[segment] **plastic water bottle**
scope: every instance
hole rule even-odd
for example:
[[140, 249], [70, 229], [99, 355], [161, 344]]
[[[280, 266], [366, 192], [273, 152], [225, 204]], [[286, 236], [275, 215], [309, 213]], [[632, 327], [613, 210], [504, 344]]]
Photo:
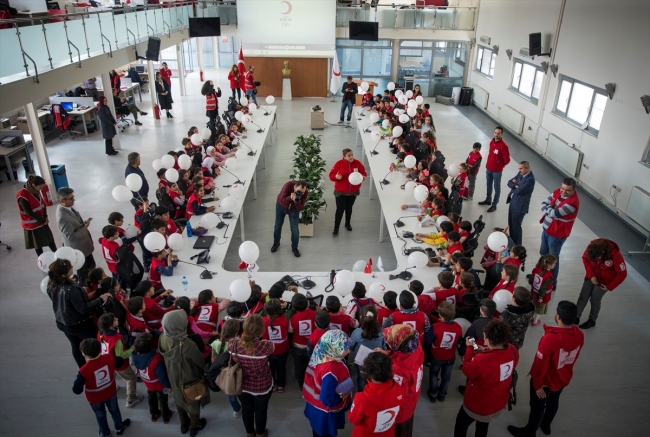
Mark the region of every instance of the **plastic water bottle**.
[[184, 275], [182, 278], [182, 284], [184, 295], [187, 295], [189, 291], [189, 283], [187, 278], [188, 277]]
[[192, 237], [193, 236], [192, 227], [190, 221], [188, 220], [186, 224], [187, 234], [188, 237]]

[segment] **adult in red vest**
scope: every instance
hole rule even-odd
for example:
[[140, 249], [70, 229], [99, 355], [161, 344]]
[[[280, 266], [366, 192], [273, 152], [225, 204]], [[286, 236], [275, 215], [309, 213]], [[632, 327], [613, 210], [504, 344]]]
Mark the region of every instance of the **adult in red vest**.
[[49, 226], [49, 220], [46, 207], [46, 199], [41, 191], [45, 185], [45, 181], [42, 177], [34, 175], [30, 175], [27, 182], [21, 190], [17, 193], [16, 197], [22, 226], [24, 230], [25, 249], [35, 249], [37, 256], [40, 256], [43, 252], [43, 247], [48, 246], [53, 253], [57, 250], [52, 232]]
[[582, 257], [585, 270], [585, 276], [583, 286], [577, 304], [577, 316], [574, 324], [579, 324], [579, 319], [586, 306], [587, 302], [591, 301], [591, 307], [589, 319], [579, 327], [583, 329], [588, 329], [594, 327], [600, 310], [602, 299], [608, 291], [612, 291], [624, 281], [627, 275], [626, 264], [617, 244], [609, 239], [596, 239], [589, 244]]
[[356, 199], [360, 192], [361, 184], [353, 185], [349, 182], [349, 176], [356, 171], [362, 175], [362, 180], [367, 179], [367, 174], [363, 165], [360, 161], [355, 159], [353, 151], [348, 148], [342, 149], [343, 158], [336, 162], [329, 173], [329, 178], [334, 184], [334, 192], [336, 203], [335, 223], [333, 235], [338, 235], [340, 223], [345, 212], [345, 228], [349, 231], [353, 231], [350, 222], [352, 213], [352, 209]]
[[241, 87], [239, 70], [236, 64], [233, 65], [228, 75], [229, 84], [232, 91], [232, 98], [235, 99], [235, 94], [238, 102], [241, 98]]
[[557, 189], [545, 200], [541, 203], [541, 210], [544, 214], [540, 220], [543, 227], [540, 250], [540, 255], [551, 254], [557, 258], [556, 266], [551, 270], [553, 275], [556, 286], [559, 272], [560, 254], [563, 245], [570, 234], [575, 221], [578, 215], [580, 203], [576, 188], [576, 181], [572, 178], [565, 178], [562, 182], [561, 187]]
[[475, 437], [486, 437], [490, 421], [500, 415], [507, 406], [513, 375], [519, 359], [519, 351], [511, 344], [512, 336], [509, 324], [501, 320], [493, 320], [484, 327], [484, 334], [486, 347], [479, 346], [476, 352], [473, 347], [476, 342], [466, 339], [467, 351], [463, 363], [462, 372], [468, 379], [463, 401], [456, 419], [454, 437], [465, 437], [469, 426], [476, 421]]
[[206, 115], [209, 119], [209, 124], [210, 128], [216, 128], [216, 122], [218, 115], [218, 98], [221, 97], [221, 90], [218, 86], [215, 92], [215, 90], [213, 81], [209, 80], [204, 83], [200, 93], [206, 97]]
[[577, 312], [576, 305], [568, 301], [560, 301], [558, 305], [555, 320], [558, 326], [544, 326], [545, 333], [540, 340], [537, 352], [530, 373], [530, 405], [531, 409], [527, 425], [522, 428], [508, 425], [508, 431], [515, 437], [534, 437], [539, 427], [545, 435], [551, 434], [550, 426], [557, 412], [559, 405], [559, 398], [564, 388], [569, 385], [572, 378], [574, 365], [584, 344], [584, 335], [580, 329], [572, 324]]
[[245, 84], [246, 96], [250, 102], [251, 99], [257, 106], [256, 94], [257, 92], [256, 88], [257, 88], [254, 77], [254, 72], [255, 68], [252, 64], [245, 76]]
[[[494, 138], [490, 142], [488, 155], [486, 165], [487, 192], [485, 201], [479, 202], [479, 205], [491, 205], [487, 212], [494, 212], [499, 201], [501, 189], [501, 180], [503, 169], [510, 161], [509, 148], [502, 138], [503, 130], [502, 126], [497, 126], [494, 131]], [[492, 191], [494, 187], [494, 198], [492, 201]]]

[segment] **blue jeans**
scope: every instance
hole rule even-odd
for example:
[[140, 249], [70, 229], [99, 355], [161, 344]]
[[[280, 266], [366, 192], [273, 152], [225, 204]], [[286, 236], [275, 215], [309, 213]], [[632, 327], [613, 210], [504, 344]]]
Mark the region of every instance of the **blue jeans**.
[[237, 396], [228, 396], [228, 399], [232, 407], [234, 412], [239, 412], [241, 409], [241, 405], [238, 400]]
[[[492, 205], [498, 204], [500, 196], [501, 188], [501, 182], [502, 172], [493, 172], [486, 170], [487, 192], [486, 197], [486, 201], [490, 202], [492, 201]], [[494, 186], [494, 202], [492, 199], [492, 194], [493, 184]]]
[[341, 105], [340, 116], [340, 121], [344, 120], [345, 111], [347, 107], [347, 111], [348, 109], [347, 121], [350, 121], [351, 119], [352, 114], [353, 104], [352, 100], [343, 100]]
[[544, 229], [541, 238], [540, 255], [544, 255], [549, 253], [553, 255], [557, 258], [557, 262], [555, 267], [551, 271], [554, 278], [555, 286], [557, 286], [557, 278], [559, 273], [560, 255], [561, 250], [566, 238], [556, 238], [548, 235]]
[[123, 429], [123, 424], [118, 404], [117, 395], [115, 395], [104, 402], [92, 404], [94, 403], [89, 404], [96, 415], [96, 419], [102, 436], [110, 436], [111, 434], [107, 419], [106, 408], [107, 408], [113, 419], [115, 429], [118, 431]]
[[297, 249], [299, 241], [299, 231], [298, 227], [299, 219], [299, 212], [295, 209], [286, 210], [276, 203], [276, 215], [274, 231], [274, 244], [280, 244], [282, 228], [285, 220], [285, 215], [289, 216], [291, 235], [291, 241], [292, 249]]
[[249, 101], [252, 99], [255, 104], [257, 105], [256, 95], [253, 91], [255, 90], [247, 90], [246, 93], [246, 95]]
[[[455, 363], [455, 358], [450, 360], [440, 361], [433, 358], [431, 361], [429, 376], [429, 394], [433, 396], [446, 396], [450, 382], [450, 378], [454, 363]], [[440, 374], [440, 385], [438, 385], [438, 377]]]

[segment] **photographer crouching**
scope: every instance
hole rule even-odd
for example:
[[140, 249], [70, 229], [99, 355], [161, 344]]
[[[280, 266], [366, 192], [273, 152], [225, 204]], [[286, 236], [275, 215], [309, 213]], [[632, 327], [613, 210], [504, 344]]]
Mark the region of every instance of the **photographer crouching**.
[[291, 239], [292, 251], [296, 257], [300, 257], [300, 253], [298, 249], [299, 237], [299, 230], [298, 226], [299, 220], [299, 212], [304, 208], [308, 195], [308, 190], [305, 181], [289, 181], [283, 185], [282, 189], [277, 198], [276, 211], [276, 216], [274, 230], [274, 243], [270, 252], [276, 252], [280, 244], [282, 229], [285, 218], [285, 214], [289, 216], [290, 227], [291, 231]]

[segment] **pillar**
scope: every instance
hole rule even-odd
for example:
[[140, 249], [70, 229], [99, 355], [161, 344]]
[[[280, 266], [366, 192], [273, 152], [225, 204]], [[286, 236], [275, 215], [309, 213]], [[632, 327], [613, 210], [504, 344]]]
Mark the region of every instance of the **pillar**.
[[[111, 83], [110, 77], [108, 72], [102, 74], [102, 80], [104, 95], [106, 98], [108, 106], [114, 118], [118, 118], [116, 116], [115, 107], [113, 99]], [[116, 134], [113, 140], [113, 147], [116, 151], [121, 149], [119, 134], [119, 129], [116, 128]]]
[[391, 81], [397, 84], [399, 71], [399, 61], [400, 39], [394, 39], [393, 41], [391, 69]]
[[31, 135], [34, 152], [39, 169], [39, 174], [46, 182], [50, 188], [50, 192], [53, 193], [53, 199], [56, 199], [55, 187], [45, 144], [43, 130], [33, 103], [30, 102], [24, 106], [25, 115]]
[[202, 39], [203, 38], [200, 37], [196, 38], [197, 44], [197, 54], [198, 58], [200, 75], [201, 75], [203, 80], [205, 80], [204, 70], [205, 70], [204, 66], [203, 49]]
[[216, 36], [211, 38], [213, 38], [213, 49], [214, 63], [214, 67], [215, 69], [219, 69], [219, 65], [218, 48], [218, 39]]
[[157, 95], [155, 85], [155, 73], [154, 68], [153, 61], [147, 59], [147, 69], [149, 81], [149, 87], [152, 111], [154, 112], [154, 118], [160, 119], [160, 116], [156, 117], [155, 113], [154, 108], [157, 104]]
[[186, 96], [185, 87], [184, 67], [182, 47], [182, 43], [176, 45], [177, 55], [177, 60], [179, 73], [178, 76], [181, 96]]

